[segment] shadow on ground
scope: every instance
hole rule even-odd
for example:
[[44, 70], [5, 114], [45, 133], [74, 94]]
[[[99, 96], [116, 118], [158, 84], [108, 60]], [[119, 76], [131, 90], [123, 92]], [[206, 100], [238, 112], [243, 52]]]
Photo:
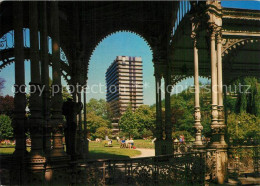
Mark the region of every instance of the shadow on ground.
[[88, 155], [88, 159], [130, 159], [130, 157], [126, 155], [124, 155], [114, 154], [102, 151], [97, 150], [93, 150], [91, 151], [90, 151]]

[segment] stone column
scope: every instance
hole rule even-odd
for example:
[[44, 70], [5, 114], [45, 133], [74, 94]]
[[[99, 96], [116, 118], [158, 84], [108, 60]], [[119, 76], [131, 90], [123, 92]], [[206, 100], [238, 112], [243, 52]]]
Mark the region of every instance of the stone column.
[[164, 79], [165, 83], [165, 131], [166, 137], [165, 141], [166, 149], [166, 154], [173, 154], [173, 146], [172, 131], [171, 114], [171, 103], [170, 96], [172, 87], [170, 81], [171, 83], [171, 74], [170, 67], [168, 66], [166, 66]]
[[157, 140], [162, 140], [162, 132], [163, 134], [162, 125], [162, 116], [161, 99], [161, 77], [158, 75], [157, 74], [155, 78], [156, 82], [156, 131], [157, 137], [156, 135]]
[[[77, 122], [77, 126], [78, 124], [77, 130], [76, 141], [77, 139], [76, 146], [77, 151], [79, 154], [81, 159], [83, 156], [83, 144], [82, 137], [83, 139], [82, 132], [82, 112], [81, 110], [78, 114], [77, 119], [78, 117]], [[81, 84], [77, 91], [77, 96], [79, 104], [80, 103], [82, 102], [82, 98], [81, 97], [82, 95], [81, 90], [82, 92], [81, 86]]]
[[51, 159], [60, 161], [62, 156], [66, 156], [66, 153], [64, 151], [63, 140], [62, 142], [63, 136], [63, 131], [64, 125], [62, 113], [62, 89], [61, 80], [60, 59], [60, 52], [59, 31], [59, 13], [58, 2], [56, 1], [52, 1], [51, 3], [50, 1], [51, 9], [51, 13], [52, 21], [51, 25], [52, 37], [52, 76], [53, 80], [52, 89], [51, 110], [52, 117], [51, 115], [51, 120], [53, 139], [53, 148], [51, 152]]
[[26, 110], [25, 78], [24, 55], [23, 29], [23, 2], [13, 2], [13, 16], [14, 38], [14, 46], [15, 68], [15, 81], [14, 88], [15, 86], [14, 106], [14, 117], [12, 123], [14, 130], [14, 136], [16, 141], [15, 146], [15, 150], [13, 154], [13, 159], [11, 167], [10, 176], [10, 185], [20, 185], [24, 182], [25, 178], [24, 171], [26, 167], [25, 163], [25, 159], [27, 154], [26, 145], [26, 138], [25, 134], [27, 126], [26, 125], [26, 120], [25, 115], [26, 113], [25, 108]]
[[49, 125], [50, 117], [50, 102], [49, 81], [49, 62], [48, 51], [48, 47], [47, 20], [47, 15], [46, 2], [39, 2], [41, 7], [42, 7], [42, 11], [39, 12], [40, 20], [39, 24], [40, 28], [40, 49], [41, 69], [41, 78], [43, 90], [42, 100], [43, 116], [44, 121], [43, 132], [44, 137], [43, 138], [43, 148], [46, 155], [47, 156], [49, 155], [51, 148], [51, 126]]
[[31, 115], [29, 121], [30, 125], [31, 143], [30, 162], [33, 169], [43, 169], [44, 167], [45, 158], [43, 156], [43, 132], [42, 109], [42, 102], [40, 90], [41, 90], [40, 62], [39, 59], [39, 48], [38, 25], [38, 11], [37, 2], [29, 2], [29, 17], [30, 39], [30, 51], [31, 71], [30, 94], [30, 104], [29, 106]]
[[170, 74], [168, 66], [166, 70], [167, 71], [164, 78], [165, 84], [165, 126], [166, 140], [168, 140], [172, 141], [172, 132], [171, 115], [171, 104], [170, 95], [171, 91], [170, 78]]
[[223, 86], [222, 63], [222, 42], [221, 31], [219, 31], [217, 37], [217, 60], [218, 78], [218, 120], [220, 127], [220, 144], [224, 146], [226, 146], [227, 145], [225, 141], [225, 132], [226, 128], [224, 116], [224, 112], [223, 97]]
[[[163, 132], [162, 117], [162, 113], [161, 96], [161, 80], [162, 76], [157, 72], [155, 74], [156, 92], [156, 129], [155, 133], [156, 137], [155, 146], [155, 155], [162, 155], [162, 145], [164, 141], [163, 140]], [[154, 67], [157, 68], [159, 67]]]
[[14, 46], [15, 68], [15, 89], [14, 108], [15, 106], [14, 113], [14, 121], [13, 119], [14, 134], [16, 142], [14, 154], [17, 158], [24, 158], [27, 153], [26, 149], [25, 122], [26, 95], [25, 92], [25, 77], [24, 56], [24, 52], [23, 29], [23, 7], [21, 2], [14, 2], [13, 11], [14, 34]]
[[88, 147], [87, 132], [87, 119], [86, 104], [86, 88], [83, 89], [83, 93], [84, 99], [83, 98], [84, 103], [83, 105], [84, 109], [83, 107], [84, 111], [84, 128], [83, 133], [85, 134], [83, 135], [84, 137], [83, 143], [84, 142], [83, 146], [84, 144], [83, 149], [83, 156], [86, 160], [86, 158], [88, 154]]
[[211, 31], [210, 33], [211, 55], [211, 87], [212, 105], [212, 114], [211, 127], [212, 131], [211, 146], [214, 147], [219, 144], [219, 133], [218, 114], [218, 99], [217, 72], [217, 63], [215, 45], [216, 45], [215, 41], [216, 33], [216, 29], [213, 24], [213, 26], [210, 27]]
[[193, 47], [194, 53], [194, 83], [195, 89], [194, 108], [194, 118], [195, 120], [194, 127], [196, 131], [196, 135], [194, 145], [193, 143], [194, 148], [200, 148], [203, 146], [201, 138], [201, 134], [203, 127], [201, 124], [201, 119], [200, 104], [199, 93], [200, 95], [199, 78], [199, 64], [197, 44], [197, 40], [196, 35], [193, 35], [194, 49]]
[[219, 131], [219, 135], [220, 135], [219, 139], [219, 143], [220, 143], [217, 148], [217, 166], [218, 176], [218, 183], [223, 183], [228, 180], [227, 179], [228, 169], [227, 171], [228, 164], [227, 166], [228, 161], [227, 150], [227, 145], [225, 141], [225, 136], [226, 126], [224, 116], [223, 96], [223, 89], [222, 62], [222, 43], [221, 30], [219, 30], [217, 36], [217, 60], [218, 80], [218, 113]]

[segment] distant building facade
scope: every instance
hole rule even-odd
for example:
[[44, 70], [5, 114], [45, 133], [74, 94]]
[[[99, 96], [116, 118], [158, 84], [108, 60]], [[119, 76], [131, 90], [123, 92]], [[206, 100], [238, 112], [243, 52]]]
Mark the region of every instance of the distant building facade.
[[143, 104], [143, 77], [142, 62], [142, 58], [140, 57], [121, 56], [117, 56], [113, 63], [109, 67], [106, 72], [106, 99], [110, 106], [111, 111], [114, 117], [112, 122], [113, 128], [113, 132], [114, 134], [119, 131], [119, 127], [118, 122], [121, 115], [126, 111], [127, 107], [131, 104], [133, 110], [134, 110]]

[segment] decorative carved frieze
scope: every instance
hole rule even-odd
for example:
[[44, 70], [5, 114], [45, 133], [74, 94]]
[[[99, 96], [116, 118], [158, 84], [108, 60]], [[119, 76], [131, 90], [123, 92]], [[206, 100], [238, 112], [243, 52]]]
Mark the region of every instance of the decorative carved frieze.
[[245, 38], [247, 39], [242, 38], [244, 39], [238, 38], [222, 38], [222, 56], [226, 56], [225, 55], [230, 53], [230, 51], [231, 51], [238, 48], [238, 47], [248, 44], [256, 42], [259, 42], [260, 41], [259, 39]]

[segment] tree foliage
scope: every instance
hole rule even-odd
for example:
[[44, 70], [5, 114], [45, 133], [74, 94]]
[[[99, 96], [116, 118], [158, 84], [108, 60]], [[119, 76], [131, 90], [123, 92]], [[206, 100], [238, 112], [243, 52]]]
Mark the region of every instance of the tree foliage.
[[155, 113], [149, 106], [145, 105], [142, 105], [136, 109], [134, 113], [131, 108], [133, 107], [129, 106], [126, 111], [121, 117], [119, 123], [120, 130], [124, 133], [128, 135], [129, 139], [131, 136], [136, 138], [145, 137], [149, 137], [148, 135], [152, 136], [152, 131], [154, 130], [155, 126]]
[[132, 112], [132, 108], [133, 107], [129, 106], [126, 111], [121, 117], [119, 121], [120, 130], [124, 131], [123, 132], [128, 134], [129, 136], [129, 138], [135, 134], [136, 134], [137, 131], [139, 127], [138, 125], [140, 124], [138, 123], [136, 117], [133, 111]]
[[256, 116], [260, 116], [260, 102], [257, 100], [260, 100], [260, 84], [258, 79], [251, 77], [242, 77], [244, 78], [240, 78], [234, 82], [235, 89], [237, 93], [237, 98], [236, 105], [235, 109], [236, 113], [241, 113], [245, 112], [256, 115]]
[[7, 95], [5, 96], [0, 96], [0, 114], [4, 114], [12, 118], [13, 117], [14, 109], [14, 98], [11, 96]]
[[259, 138], [260, 134], [260, 118], [248, 113], [247, 113], [244, 112], [239, 114], [233, 113], [229, 115], [228, 116], [228, 126], [227, 124], [228, 132], [228, 137], [233, 139], [234, 140], [244, 139]]
[[111, 110], [109, 104], [103, 99], [99, 99], [99, 100], [92, 98], [91, 98], [87, 104], [87, 113], [91, 113], [91, 112], [96, 114], [96, 115], [101, 117], [106, 120], [111, 120], [112, 116]]
[[108, 121], [103, 119], [102, 117], [97, 115], [93, 112], [89, 112], [91, 113], [87, 113], [87, 125], [88, 131], [89, 131], [91, 136], [94, 138], [97, 137], [93, 134], [95, 134], [98, 128], [103, 127], [108, 127], [109, 125]]
[[11, 126], [12, 121], [10, 117], [6, 115], [0, 115], [0, 136], [1, 140], [4, 139], [12, 139], [13, 137], [13, 131], [12, 124]]
[[98, 129], [97, 127], [95, 134], [94, 133], [95, 137], [105, 139], [105, 138], [107, 135], [110, 139], [112, 136], [112, 130], [110, 128], [106, 127], [99, 127]]

